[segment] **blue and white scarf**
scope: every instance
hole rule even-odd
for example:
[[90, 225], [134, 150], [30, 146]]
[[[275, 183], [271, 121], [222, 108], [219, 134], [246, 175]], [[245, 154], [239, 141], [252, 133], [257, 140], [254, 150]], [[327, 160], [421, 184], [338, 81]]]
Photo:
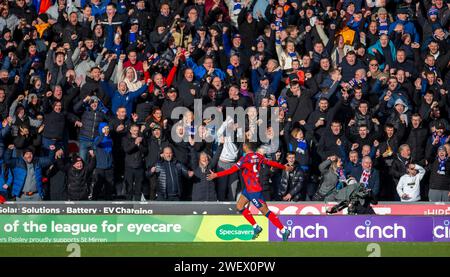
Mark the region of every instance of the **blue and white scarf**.
[[439, 157], [438, 160], [439, 164], [437, 173], [441, 175], [445, 175], [446, 167], [446, 163], [448, 158], [446, 158], [442, 160]]
[[297, 140], [297, 145], [296, 152], [303, 154], [305, 153], [305, 149], [306, 150], [308, 145], [307, 144], [306, 140], [302, 139], [304, 140]]

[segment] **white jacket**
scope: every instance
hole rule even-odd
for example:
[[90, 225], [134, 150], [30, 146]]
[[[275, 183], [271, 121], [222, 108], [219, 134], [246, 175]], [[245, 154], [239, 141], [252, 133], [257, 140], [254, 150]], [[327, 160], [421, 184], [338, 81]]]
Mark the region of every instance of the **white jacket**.
[[234, 120], [230, 117], [227, 117], [225, 121], [218, 130], [217, 132], [217, 136], [219, 137], [224, 136], [224, 142], [223, 149], [220, 155], [220, 160], [232, 163], [237, 161], [239, 149], [233, 141], [233, 133], [232, 128], [228, 128], [233, 124]]
[[[276, 51], [278, 58], [279, 63], [282, 70], [291, 70], [292, 68], [292, 63], [294, 60], [294, 58], [288, 55], [286, 51], [283, 48], [281, 44], [277, 43], [276, 44]], [[294, 53], [296, 53], [296, 57], [300, 62], [301, 64], [301, 60], [297, 52]]]
[[[420, 182], [424, 176], [425, 172], [424, 168], [416, 164], [415, 167], [418, 172], [415, 176], [411, 176], [407, 174], [403, 175], [400, 179], [397, 185], [397, 192], [399, 195], [402, 202], [412, 202], [419, 201], [420, 199]], [[400, 197], [404, 194], [409, 195], [409, 199], [403, 199]]]

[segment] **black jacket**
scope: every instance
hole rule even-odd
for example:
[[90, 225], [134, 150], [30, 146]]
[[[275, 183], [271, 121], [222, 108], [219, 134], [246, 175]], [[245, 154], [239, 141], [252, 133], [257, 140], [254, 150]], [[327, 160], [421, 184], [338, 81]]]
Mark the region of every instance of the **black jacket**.
[[418, 128], [411, 128], [407, 137], [406, 142], [410, 147], [411, 149], [411, 157], [413, 161], [418, 162], [419, 162], [425, 159], [425, 153], [426, 145], [428, 137], [428, 131], [426, 128], [420, 127]]
[[447, 159], [445, 166], [445, 175], [442, 175], [438, 173], [439, 166], [439, 162], [437, 158], [430, 166], [431, 175], [430, 176], [430, 189], [450, 191], [450, 159]]
[[215, 182], [211, 180], [208, 181], [206, 177], [216, 166], [223, 148], [221, 143], [214, 156], [210, 161], [208, 165], [205, 169], [200, 168], [198, 160], [198, 156], [195, 152], [194, 148], [191, 148], [191, 157], [192, 155], [191, 164], [191, 168], [193, 168], [194, 175], [193, 178], [192, 201], [217, 201], [217, 196]]
[[104, 90], [100, 84], [100, 79], [99, 81], [95, 81], [95, 80], [89, 77], [86, 77], [86, 83], [81, 87], [80, 94], [79, 98], [83, 99], [87, 96], [96, 96], [106, 105], [108, 104], [110, 100], [108, 95]]
[[148, 152], [148, 147], [147, 142], [144, 138], [138, 147], [135, 143], [135, 138], [132, 138], [130, 133], [127, 136], [123, 138], [122, 142], [122, 146], [124, 150], [125, 154], [125, 163], [126, 167], [137, 169], [144, 168], [145, 164], [144, 163], [144, 159]]
[[288, 111], [287, 118], [291, 118], [294, 123], [301, 120], [307, 120], [308, 116], [313, 112], [313, 106], [311, 98], [313, 94], [313, 91], [303, 88], [299, 97], [294, 95], [290, 90], [286, 93], [287, 99]]
[[283, 170], [281, 177], [279, 190], [278, 195], [280, 199], [289, 193], [290, 194], [292, 195], [292, 199], [293, 201], [297, 201], [299, 197], [299, 194], [302, 188], [304, 180], [304, 175], [303, 171], [299, 168], [297, 164], [295, 165], [296, 169], [290, 172], [284, 171]]
[[259, 20], [255, 19], [250, 23], [246, 20], [247, 15], [247, 11], [248, 13], [250, 8], [244, 7], [240, 12], [238, 16], [238, 26], [239, 32], [240, 34], [244, 34], [246, 35], [242, 37], [242, 45], [243, 45], [249, 49], [251, 49], [251, 47], [256, 45], [256, 40], [258, 35], [264, 28], [266, 24], [267, 23], [263, 20]]
[[72, 201], [87, 200], [89, 195], [88, 182], [93, 171], [95, 169], [96, 161], [95, 157], [90, 159], [88, 165], [85, 164], [82, 170], [78, 170], [73, 167], [72, 163], [68, 163], [64, 165], [63, 159], [58, 159], [56, 162], [57, 167], [61, 170], [63, 170], [66, 172], [67, 180], [67, 196], [68, 200]]
[[[247, 98], [243, 96], [239, 96], [239, 98], [238, 100], [234, 100], [230, 98], [225, 99], [222, 103], [222, 106], [227, 107], [232, 107], [234, 108], [241, 107], [244, 109], [246, 109], [248, 107], [248, 103]], [[222, 110], [225, 111], [226, 109]]]
[[[337, 111], [340, 109], [341, 105], [341, 101], [335, 105], [335, 106], [324, 111], [322, 111], [318, 108], [310, 114], [308, 118], [307, 123], [305, 127], [310, 134], [312, 135], [319, 141], [321, 137], [325, 134], [327, 130], [329, 130], [332, 122]], [[325, 124], [318, 127], [314, 126], [321, 117], [325, 120]]]
[[176, 160], [168, 161], [159, 161], [156, 165], [156, 174], [158, 179], [157, 186], [156, 190], [158, 199], [168, 199], [169, 196], [173, 198], [179, 198], [182, 194], [183, 189], [182, 180], [182, 176], [187, 177], [188, 175], [188, 170], [186, 166]]
[[57, 113], [53, 111], [51, 113], [45, 114], [43, 124], [45, 125], [43, 133], [43, 137], [51, 139], [62, 140], [64, 135], [65, 127], [65, 123], [66, 121], [65, 116], [63, 112]]
[[148, 154], [146, 158], [146, 163], [147, 167], [151, 167], [155, 166], [155, 165], [160, 158], [160, 155], [165, 147], [169, 146], [170, 144], [168, 140], [161, 136], [162, 137], [158, 139], [152, 136], [147, 140], [148, 144], [148, 150], [149, 148]]
[[[100, 110], [100, 107], [93, 111], [90, 107], [82, 113], [81, 119], [82, 125], [78, 136], [82, 137], [87, 138], [91, 140], [95, 139], [98, 135], [98, 127], [99, 123], [104, 122], [108, 122], [109, 119], [107, 115]], [[86, 104], [81, 99], [74, 107], [74, 111], [78, 112], [82, 111], [83, 107]]]
[[341, 154], [341, 152], [342, 152], [340, 148], [336, 143], [338, 139], [341, 140], [341, 147], [343, 147], [345, 151], [346, 150], [348, 149], [350, 143], [349, 142], [342, 131], [339, 135], [334, 135], [331, 130], [328, 130], [321, 138], [319, 142], [317, 151], [322, 160], [326, 160], [329, 156], [336, 155], [341, 156], [342, 159], [343, 158]]
[[[184, 106], [192, 110], [194, 107], [194, 99], [197, 98], [201, 98], [200, 91], [200, 85], [197, 81], [189, 82], [185, 79], [187, 78], [183, 78], [177, 85], [178, 89], [179, 97], [182, 101]], [[191, 89], [195, 90], [195, 95], [191, 95]]]
[[[183, 102], [179, 97], [174, 101], [172, 101], [168, 99], [165, 99], [162, 105], [161, 109], [163, 116], [164, 117], [170, 119], [171, 117], [171, 115], [174, 109], [178, 107], [182, 107], [183, 106]], [[175, 121], [177, 121], [176, 119]]]
[[410, 162], [411, 160], [411, 158], [407, 160], [406, 160], [398, 155], [393, 159], [392, 165], [389, 169], [389, 173], [393, 180], [394, 180], [394, 184], [396, 185], [401, 177], [402, 176], [407, 172], [406, 168], [406, 164]]

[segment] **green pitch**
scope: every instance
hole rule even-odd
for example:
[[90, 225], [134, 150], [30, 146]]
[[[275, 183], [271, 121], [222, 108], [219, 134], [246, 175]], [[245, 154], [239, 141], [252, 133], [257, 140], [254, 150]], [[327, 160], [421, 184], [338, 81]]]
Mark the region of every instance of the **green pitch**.
[[[103, 256], [114, 257], [118, 256], [179, 257], [240, 257], [264, 256], [271, 257], [368, 257], [374, 250], [368, 249], [369, 243], [353, 242], [304, 242], [270, 243], [266, 242], [256, 243], [235, 242], [237, 243], [102, 243], [80, 244], [79, 253], [81, 257]], [[421, 257], [425, 256], [436, 257], [450, 257], [450, 243], [378, 243], [380, 256], [385, 257]], [[67, 244], [0, 244], [0, 256], [11, 256], [60, 257], [69, 256], [74, 250], [68, 249]]]

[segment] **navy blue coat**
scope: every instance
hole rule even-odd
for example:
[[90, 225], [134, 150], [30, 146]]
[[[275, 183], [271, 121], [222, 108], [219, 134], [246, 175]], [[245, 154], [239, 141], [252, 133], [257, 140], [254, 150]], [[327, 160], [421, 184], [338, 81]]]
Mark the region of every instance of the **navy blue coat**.
[[[368, 188], [372, 190], [373, 196], [378, 196], [380, 189], [380, 184], [379, 171], [375, 169], [372, 168], [370, 177], [369, 178]], [[350, 175], [353, 176], [358, 182], [360, 181], [363, 170], [361, 165], [353, 168]]]

